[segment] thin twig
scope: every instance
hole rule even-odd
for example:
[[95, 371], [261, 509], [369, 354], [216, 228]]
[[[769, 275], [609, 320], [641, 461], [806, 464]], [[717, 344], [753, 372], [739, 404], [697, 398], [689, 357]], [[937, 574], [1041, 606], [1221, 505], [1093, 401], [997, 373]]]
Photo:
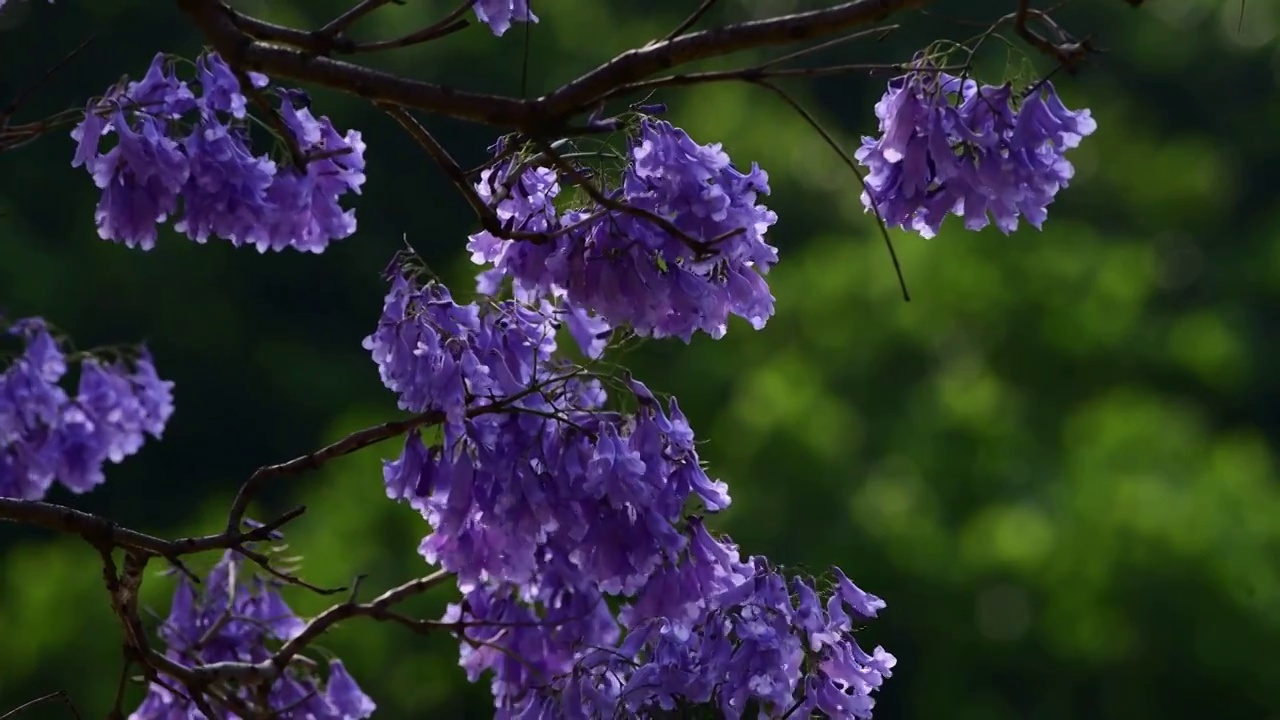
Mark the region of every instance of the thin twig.
[[882, 41], [889, 35], [901, 27], [897, 23], [851, 33], [805, 48], [785, 54], [762, 63], [756, 67], [765, 68], [795, 60], [814, 54], [857, 40], [872, 36], [875, 36], [876, 43]]
[[287, 584], [298, 586], [320, 595], [330, 595], [345, 591], [345, 587], [325, 588], [308, 583], [295, 575], [275, 567], [265, 555], [239, 545], [231, 550], [249, 559], [270, 575]]
[[474, 5], [474, 0], [464, 0], [464, 2], [438, 21], [424, 28], [392, 40], [368, 42], [353, 45], [346, 51], [351, 54], [372, 53], [407, 47], [432, 41], [457, 32], [469, 26], [469, 21], [462, 16]]
[[854, 63], [808, 68], [785, 68], [771, 69], [767, 66], [756, 66], [731, 70], [694, 72], [648, 79], [617, 88], [605, 97], [610, 100], [637, 92], [654, 90], [658, 88], [683, 86], [715, 82], [738, 81], [753, 83], [775, 78], [820, 77], [857, 72], [892, 72], [899, 73], [908, 71], [929, 72], [953, 72], [966, 69], [968, 65], [919, 68], [906, 64], [888, 63]]
[[330, 627], [344, 619], [359, 616], [377, 617], [381, 613], [411, 597], [424, 593], [452, 578], [453, 574], [443, 570], [439, 570], [426, 576], [415, 579], [387, 591], [367, 603], [348, 602], [331, 607], [309, 622], [301, 632], [283, 646], [273, 657], [273, 662], [278, 665], [285, 663]]
[[255, 471], [239, 489], [230, 510], [225, 532], [230, 534], [239, 527], [250, 502], [262, 485], [277, 478], [320, 468], [329, 461], [352, 453], [369, 446], [400, 435], [415, 427], [442, 422], [444, 418], [443, 412], [431, 411], [403, 420], [388, 422], [356, 432], [319, 450], [303, 455], [286, 462], [264, 466]]
[[36, 81], [18, 91], [14, 98], [0, 113], [0, 126], [7, 126], [7, 122], [29, 96], [33, 92], [46, 83], [71, 60], [89, 46], [98, 37], [95, 31], [87, 37], [83, 41], [46, 70]]
[[859, 171], [855, 162], [822, 126], [817, 119], [787, 92], [767, 80], [756, 83], [777, 94], [819, 134], [824, 141], [841, 159], [850, 170], [854, 173], [864, 190], [872, 200], [871, 208], [875, 215], [880, 232], [890, 255], [903, 297], [904, 301], [910, 302], [910, 296], [900, 264], [883, 218], [878, 208], [871, 190], [867, 184], [864, 175]]
[[316, 31], [317, 35], [331, 39], [337, 37], [354, 23], [364, 16], [388, 4], [399, 2], [403, 0], [361, 0], [358, 3]]
[[485, 229], [496, 234], [504, 230], [495, 212], [478, 194], [464, 172], [444, 147], [413, 115], [403, 108], [394, 105], [377, 103], [377, 106], [385, 112], [402, 127], [441, 169], [449, 180], [462, 195]]
[[538, 104], [546, 117], [558, 117], [589, 106], [612, 89], [686, 63], [720, 57], [742, 51], [789, 44], [831, 35], [882, 20], [897, 11], [926, 5], [929, 0], [855, 0], [830, 7], [731, 25], [686, 35], [642, 49], [627, 51], [557, 90]]
[[49, 701], [58, 700], [66, 704], [74, 720], [80, 720], [80, 716], [74, 704], [70, 699], [69, 695], [65, 691], [59, 690], [34, 699], [23, 704], [11, 710], [0, 716], [0, 720], [9, 720], [26, 710], [30, 708]]
[[303, 513], [303, 507], [293, 510], [269, 524], [244, 532], [237, 530], [211, 535], [168, 540], [120, 526], [108, 519], [72, 508], [52, 503], [0, 497], [0, 521], [20, 523], [81, 536], [90, 541], [143, 552], [166, 559], [218, 549], [226, 549], [249, 542], [265, 540], [282, 525]]
[[[401, 435], [415, 428], [442, 423], [446, 419], [443, 412], [432, 410], [402, 420], [387, 422], [355, 432], [325, 447], [285, 462], [260, 467], [242, 484], [229, 511], [226, 529], [221, 537], [233, 534], [240, 525], [250, 502], [263, 485], [276, 479], [318, 469], [333, 460]], [[532, 388], [491, 402], [469, 408], [467, 418], [507, 411], [538, 388]], [[574, 375], [570, 373], [545, 380], [539, 387], [563, 381]], [[269, 528], [262, 526], [242, 535], [256, 535]], [[228, 545], [237, 549], [243, 546], [242, 542]]]
[[[1069, 73], [1075, 73], [1079, 64], [1093, 48], [1088, 37], [1079, 42], [1072, 40], [1061, 27], [1054, 23], [1047, 13], [1030, 8], [1030, 0], [1018, 0], [1017, 8], [1013, 15], [1013, 25], [1016, 33], [1025, 41], [1043, 54], [1058, 61]], [[1040, 19], [1057, 37], [1057, 41], [1051, 41], [1030, 28], [1029, 21], [1033, 18]]]
[[124, 720], [125, 716], [123, 709], [124, 696], [131, 669], [134, 661], [135, 653], [126, 647], [123, 654], [124, 656], [121, 672], [118, 679], [116, 690], [111, 710], [108, 716], [108, 720]]
[[669, 33], [665, 36], [661, 42], [667, 42], [681, 35], [696, 24], [715, 4], [718, 0], [703, 0], [701, 4], [687, 17]]

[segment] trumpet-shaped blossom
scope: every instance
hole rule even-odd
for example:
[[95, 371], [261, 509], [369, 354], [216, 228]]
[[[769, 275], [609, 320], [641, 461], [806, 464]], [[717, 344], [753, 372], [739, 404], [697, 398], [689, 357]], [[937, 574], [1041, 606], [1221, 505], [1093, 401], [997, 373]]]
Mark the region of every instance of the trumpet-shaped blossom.
[[366, 341], [387, 387], [398, 394], [402, 409], [434, 415], [443, 425], [443, 445], [426, 449], [418, 433], [409, 433], [400, 459], [387, 463], [384, 472], [389, 496], [410, 501], [426, 518], [434, 530], [422, 542], [421, 553], [456, 574], [465, 588], [483, 582], [580, 587], [585, 583], [607, 594], [635, 591], [667, 556], [680, 552], [686, 543], [678, 527], [685, 504], [694, 500], [713, 510], [728, 506], [723, 484], [711, 480], [700, 466], [689, 426], [673, 400], [666, 409], [645, 387], [632, 380], [628, 393], [638, 412], [623, 414], [603, 410], [604, 388], [579, 369], [555, 359], [558, 310], [548, 301], [535, 308], [512, 301], [458, 306], [441, 285], [420, 285], [396, 268], [378, 328]]
[[[217, 663], [262, 663], [271, 659], [276, 648], [300, 635], [306, 623], [292, 612], [274, 585], [242, 571], [238, 558], [229, 550], [199, 587], [180, 575], [168, 617], [158, 631], [168, 660], [186, 668]], [[377, 705], [363, 693], [339, 659], [329, 660], [323, 680], [314, 662], [292, 662], [278, 676], [267, 680], [266, 698], [268, 707], [289, 717], [305, 717], [317, 720], [359, 720], [371, 716]], [[148, 693], [129, 720], [171, 720], [178, 718], [193, 720], [230, 720], [239, 716], [218, 703], [210, 705], [218, 717], [209, 719], [188, 697], [172, 690], [184, 688], [179, 678], [165, 676], [163, 683], [150, 683]], [[228, 695], [252, 706], [262, 699], [252, 688], [246, 687]]]
[[538, 22], [538, 17], [531, 12], [529, 0], [475, 0], [474, 5], [475, 14], [479, 20], [489, 26], [494, 35], [501, 36], [511, 27], [513, 22]]
[[551, 168], [504, 163], [482, 174], [476, 191], [494, 210], [505, 230], [536, 236], [502, 238], [486, 231], [471, 236], [472, 261], [493, 265], [502, 275], [482, 275], [481, 291], [491, 291], [497, 277], [511, 276], [520, 288], [564, 296], [571, 306], [585, 310], [611, 326], [628, 325], [640, 336], [683, 338], [687, 342], [698, 330], [721, 338], [731, 315], [743, 317], [759, 330], [773, 314], [773, 298], [763, 277], [777, 261], [777, 252], [763, 238], [777, 216], [756, 200], [769, 192], [767, 174], [753, 164], [748, 174], [737, 170], [719, 144], [701, 145], [670, 123], [645, 117], [630, 139], [626, 164], [617, 187], [603, 187], [610, 205], [594, 203], [558, 212], [553, 203], [561, 191], [558, 174]]
[[714, 707], [723, 718], [773, 718], [822, 716], [840, 719], [872, 718], [873, 694], [891, 675], [896, 659], [880, 647], [865, 652], [854, 637], [856, 626], [875, 616], [884, 603], [855, 587], [838, 569], [833, 571], [839, 582], [820, 585], [808, 578], [784, 575], [759, 557], [742, 564], [732, 543], [713, 538], [695, 522], [690, 525], [696, 543], [711, 546], [717, 562], [702, 561], [696, 569], [687, 569], [695, 553], [684, 554], [672, 572], [690, 577], [690, 585], [659, 584], [667, 608], [681, 608], [673, 615], [633, 616], [631, 625], [622, 636], [605, 603], [589, 593], [562, 593], [551, 602], [523, 600], [519, 591], [506, 585], [473, 589], [447, 611], [441, 622], [466, 622], [460, 663], [473, 681], [488, 670], [500, 718], [576, 718], [651, 717], [694, 706]]
[[[86, 108], [84, 120], [71, 132], [78, 144], [72, 164], [85, 167], [103, 193], [95, 214], [100, 237], [147, 250], [155, 246], [160, 223], [172, 219], [174, 229], [201, 243], [214, 235], [238, 246], [251, 245], [262, 251], [288, 248], [321, 253], [330, 241], [351, 236], [356, 226], [354, 211], [343, 209], [338, 201], [349, 192], [359, 193], [365, 180], [362, 137], [355, 131], [339, 134], [327, 118], [313, 116], [301, 91], [280, 91], [279, 117], [288, 136], [280, 145], [295, 148], [298, 156], [276, 159], [253, 151], [241, 78], [214, 52], [197, 58], [194, 85], [178, 78], [173, 65], [162, 53], [156, 56], [143, 79], [113, 88]], [[243, 75], [258, 90], [266, 87], [269, 79], [255, 72]], [[108, 151], [100, 152], [104, 137], [117, 140]]]
[[991, 86], [940, 72], [919, 70], [893, 79], [876, 107], [881, 136], [865, 138], [855, 157], [868, 169], [863, 204], [879, 214], [887, 226], [914, 230], [927, 238], [936, 235], [947, 213], [962, 217], [967, 230], [980, 230], [992, 222], [1005, 234], [1015, 231], [1021, 218], [1039, 229], [1058, 191], [1067, 186], [1075, 170], [1064, 154], [1097, 129], [1089, 110], [1071, 111], [1063, 105], [1050, 81], [1041, 82], [1021, 96], [1009, 85]]
[[7, 332], [23, 341], [23, 351], [0, 375], [0, 496], [39, 501], [56, 481], [76, 494], [89, 491], [104, 481], [104, 464], [120, 462], [140, 449], [147, 435], [159, 439], [173, 411], [172, 382], [160, 379], [145, 347], [130, 360], [107, 361], [92, 356], [79, 360], [79, 380], [74, 395], [61, 385], [69, 369], [69, 361], [45, 323], [36, 317], [15, 322]]

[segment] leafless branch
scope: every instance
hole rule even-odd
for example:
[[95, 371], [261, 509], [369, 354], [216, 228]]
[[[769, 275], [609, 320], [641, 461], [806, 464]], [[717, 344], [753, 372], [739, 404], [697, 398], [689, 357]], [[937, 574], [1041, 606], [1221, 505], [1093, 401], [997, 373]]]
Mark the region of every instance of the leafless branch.
[[[811, 126], [854, 174], [865, 192], [871, 193], [864, 176], [858, 169], [855, 162], [822, 126], [817, 119], [786, 91], [767, 81], [759, 81], [760, 85], [775, 93]], [[910, 302], [910, 296], [894, 246], [875, 202], [872, 202], [872, 209], [875, 214], [877, 224], [891, 258], [904, 300]]]
[[266, 525], [244, 532], [238, 529], [220, 534], [167, 540], [121, 526], [105, 518], [58, 504], [0, 497], [0, 521], [14, 522], [81, 536], [92, 543], [109, 545], [168, 559], [219, 549], [227, 549], [244, 544], [268, 539], [275, 530], [302, 514], [303, 508], [297, 508]]
[[[1018, 0], [1017, 8], [1013, 16], [1014, 31], [1027, 43], [1043, 54], [1057, 61], [1070, 73], [1076, 72], [1081, 61], [1094, 49], [1089, 37], [1077, 41], [1072, 38], [1045, 12], [1031, 8], [1029, 0]], [[1048, 39], [1031, 28], [1029, 22], [1033, 19], [1037, 19], [1047, 27], [1054, 36], [1054, 40]]]
[[46, 83], [60, 70], [75, 57], [88, 47], [96, 38], [96, 33], [93, 33], [46, 70], [36, 81], [18, 91], [10, 102], [0, 113], [0, 127], [8, 127], [8, 121], [30, 95], [33, 92]]
[[702, 0], [701, 4], [666, 36], [664, 37], [663, 42], [669, 41], [681, 35], [695, 25], [715, 4], [718, 0]]
[[[165, 558], [181, 568], [180, 556], [220, 549], [237, 552], [279, 580], [325, 594], [338, 591], [316, 587], [275, 566], [267, 555], [247, 547], [252, 543], [275, 539], [279, 528], [304, 512], [300, 507], [269, 523], [242, 531], [243, 511], [252, 495], [244, 487], [322, 466], [327, 461], [408, 431], [412, 428], [444, 419], [437, 413], [425, 413], [405, 420], [387, 423], [352, 434], [331, 445], [288, 462], [263, 467], [246, 482], [237, 498], [235, 520], [221, 534], [168, 540], [123, 527], [103, 517], [56, 504], [0, 497], [0, 520], [31, 525], [81, 536], [100, 554], [103, 580], [113, 611], [123, 630], [125, 663], [141, 665], [149, 682], [163, 682], [159, 676], [171, 676], [186, 689], [186, 694], [208, 717], [214, 717], [210, 702], [247, 718], [261, 716], [232, 693], [213, 690], [209, 674], [181, 665], [151, 648], [138, 611], [138, 598], [148, 560], [155, 557]], [[367, 605], [346, 603], [312, 630], [313, 636], [343, 617], [371, 614], [442, 581], [447, 576], [438, 574], [406, 584]], [[532, 387], [528, 392], [476, 406], [472, 414], [502, 411], [537, 389]], [[66, 696], [54, 693], [7, 713], [5, 719], [34, 704]], [[305, 646], [294, 642], [280, 667]], [[122, 563], [117, 562], [114, 550], [123, 549]]]
[[6, 712], [0, 716], [0, 720], [10, 720], [21, 714], [23, 711], [44, 703], [54, 701], [60, 701], [66, 705], [74, 720], [80, 720], [80, 716], [74, 704], [66, 692], [59, 690], [34, 699]]
[[358, 603], [353, 599], [342, 604], [333, 606], [313, 619], [303, 630], [276, 653], [273, 662], [278, 666], [284, 664], [332, 626], [345, 619], [364, 615], [376, 619], [384, 619], [392, 607], [410, 598], [424, 593], [451, 579], [453, 574], [440, 570], [426, 576], [415, 579], [389, 590], [368, 603]]
[[[699, 72], [653, 78], [624, 86], [611, 92], [609, 99], [641, 91], [646, 91], [666, 87], [674, 87], [717, 82], [738, 81], [756, 84], [764, 80], [794, 77], [818, 77], [856, 72], [888, 72], [901, 73], [909, 70], [916, 71], [921, 70], [908, 64], [892, 63], [854, 63], [852, 64], [828, 65], [812, 68], [771, 68], [765, 65], [732, 70]], [[954, 72], [966, 70], [967, 65], [941, 66], [928, 68], [924, 72]]]
[[239, 528], [249, 504], [263, 485], [278, 478], [317, 469], [332, 460], [355, 452], [369, 446], [400, 435], [416, 427], [442, 422], [444, 418], [442, 413], [432, 411], [420, 414], [404, 420], [388, 422], [353, 433], [325, 447], [283, 463], [264, 466], [255, 471], [239, 489], [229, 512], [225, 534], [230, 534]]
[[438, 21], [428, 26], [395, 39], [356, 44], [349, 49], [350, 54], [372, 53], [407, 47], [432, 41], [457, 32], [469, 26], [469, 21], [462, 17], [474, 5], [474, 0], [463, 0], [462, 4]]
[[482, 227], [492, 233], [497, 234], [508, 232], [501, 224], [493, 208], [486, 204], [475, 190], [464, 172], [444, 147], [409, 111], [394, 105], [378, 103], [377, 105], [401, 126], [441, 169], [449, 180], [463, 197], [481, 223]]
[[388, 4], [399, 3], [404, 0], [360, 0], [358, 3], [316, 31], [318, 35], [331, 38], [336, 37], [364, 16]]
[[122, 720], [126, 717], [123, 706], [125, 692], [136, 655], [126, 649], [124, 656], [111, 711], [108, 715], [108, 720]]
[[827, 8], [727, 26], [684, 35], [624, 53], [541, 98], [530, 100], [476, 93], [394, 75], [323, 56], [322, 48], [311, 33], [268, 25], [231, 10], [218, 0], [176, 0], [219, 52], [235, 66], [336, 89], [375, 101], [429, 112], [439, 115], [539, 134], [546, 128], [564, 124], [571, 117], [586, 110], [611, 90], [683, 64], [727, 55], [743, 50], [789, 44], [829, 36], [878, 21], [898, 11], [925, 5], [929, 0], [855, 0]]

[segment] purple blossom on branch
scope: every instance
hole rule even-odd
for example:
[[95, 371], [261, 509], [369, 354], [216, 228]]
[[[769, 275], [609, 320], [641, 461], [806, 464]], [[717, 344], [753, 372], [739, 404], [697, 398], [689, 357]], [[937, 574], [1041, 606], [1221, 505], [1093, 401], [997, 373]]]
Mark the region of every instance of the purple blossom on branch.
[[677, 526], [686, 503], [695, 500], [711, 510], [728, 506], [723, 484], [710, 480], [700, 465], [688, 424], [674, 401], [666, 408], [638, 381], [626, 393], [639, 408], [634, 415], [605, 411], [605, 389], [587, 372], [555, 358], [558, 309], [548, 301], [535, 308], [512, 301], [458, 306], [443, 287], [433, 283], [420, 286], [396, 267], [378, 330], [365, 341], [388, 388], [399, 394], [401, 407], [414, 413], [435, 412], [444, 420], [442, 446], [425, 448], [418, 433], [409, 433], [400, 459], [387, 463], [384, 472], [389, 496], [410, 501], [434, 528], [420, 546], [425, 558], [457, 574], [464, 589], [486, 582], [595, 588], [608, 595], [640, 588], [664, 557], [681, 551], [686, 543]]
[[[292, 612], [273, 584], [243, 571], [236, 555], [228, 551], [201, 584], [202, 592], [184, 575], [180, 575], [168, 618], [158, 632], [165, 646], [165, 656], [172, 662], [187, 668], [220, 663], [262, 663], [272, 658], [272, 648], [297, 636], [306, 624]], [[266, 686], [267, 707], [286, 716], [319, 720], [360, 720], [371, 716], [377, 705], [362, 692], [339, 659], [329, 661], [324, 680], [320, 678], [315, 661], [298, 658]], [[183, 687], [177, 678], [165, 677], [163, 683], [149, 683], [147, 695], [129, 720], [230, 720], [238, 716], [217, 702], [210, 703], [218, 718], [208, 718], [187, 696], [173, 691]], [[251, 705], [261, 700], [253, 687], [242, 687], [233, 696]]]
[[[730, 315], [743, 317], [760, 330], [773, 314], [773, 298], [763, 277], [777, 261], [777, 251], [763, 239], [777, 216], [756, 200], [769, 192], [767, 174], [755, 165], [745, 174], [733, 166], [719, 144], [700, 145], [668, 122], [646, 118], [640, 122], [629, 143], [627, 161], [618, 187], [604, 188], [605, 195], [636, 210], [631, 212], [591, 205], [557, 212], [553, 202], [561, 190], [555, 170], [536, 166], [523, 168], [519, 180], [507, 176], [515, 166], [506, 161], [482, 175], [476, 190], [495, 210], [504, 227], [520, 232], [548, 234], [544, 242], [500, 238], [486, 231], [471, 236], [472, 259], [512, 277], [520, 289], [564, 296], [570, 305], [591, 313], [612, 326], [629, 325], [639, 336], [691, 338], [698, 330], [722, 338]], [[496, 287], [493, 276], [484, 275], [480, 286], [483, 292]], [[680, 235], [652, 220], [654, 216], [668, 220]]]
[[92, 356], [79, 359], [77, 392], [70, 394], [60, 384], [77, 360], [69, 360], [43, 320], [29, 317], [8, 327], [8, 334], [21, 340], [24, 350], [0, 375], [0, 497], [41, 500], [56, 480], [73, 493], [85, 493], [104, 481], [103, 465], [118, 462], [140, 450], [147, 435], [159, 439], [173, 411], [172, 383], [158, 377], [150, 353], [143, 347], [132, 359], [109, 362]]
[[510, 28], [513, 22], [538, 22], [538, 17], [531, 12], [529, 0], [474, 0], [474, 10], [478, 19], [490, 27], [495, 36], [501, 36]]
[[[290, 249], [321, 253], [331, 241], [351, 236], [357, 226], [353, 210], [343, 210], [338, 200], [349, 192], [359, 193], [364, 181], [364, 144], [359, 132], [338, 133], [327, 117], [314, 117], [298, 92], [279, 91], [279, 122], [290, 137], [278, 142], [296, 147], [304, 161], [300, 168], [290, 158], [277, 161], [253, 151], [246, 102], [238, 75], [214, 52], [197, 58], [195, 80], [199, 96], [176, 73], [173, 61], [158, 53], [142, 80], [112, 90], [87, 106], [84, 119], [71, 133], [78, 144], [72, 165], [85, 167], [103, 193], [95, 215], [101, 238], [148, 250], [155, 246], [159, 223], [172, 219], [175, 230], [202, 244], [212, 235], [238, 246], [251, 245], [260, 251]], [[268, 78], [256, 73], [246, 74], [256, 88], [266, 88]], [[102, 154], [103, 138], [116, 137], [115, 145]]]
[[498, 718], [580, 718], [647, 717], [693, 706], [713, 707], [726, 719], [795, 717], [870, 718], [875, 704], [872, 695], [892, 673], [896, 660], [880, 646], [867, 653], [853, 636], [857, 625], [874, 616], [884, 603], [854, 587], [836, 570], [843, 582], [823, 587], [806, 578], [781, 574], [760, 557], [742, 564], [732, 543], [712, 538], [694, 519], [690, 527], [716, 562], [696, 561], [692, 550], [673, 566], [674, 574], [688, 574], [690, 585], [661, 584], [665, 603], [676, 614], [636, 617], [622, 638], [606, 604], [578, 591], [530, 600], [511, 586], [482, 586], [467, 592], [461, 602], [450, 606], [442, 622], [465, 622], [460, 663], [474, 682], [484, 671], [491, 673]]
[[895, 660], [880, 648], [868, 655], [852, 637], [854, 618], [872, 618], [884, 602], [859, 590], [839, 570], [823, 606], [817, 586], [803, 579], [784, 577], [759, 557], [744, 563], [732, 541], [712, 535], [690, 506], [716, 513], [730, 504], [725, 484], [710, 480], [698, 459], [692, 430], [673, 399], [665, 406], [644, 384], [629, 378], [614, 393], [635, 411], [610, 411], [602, 385], [583, 369], [556, 358], [559, 305], [544, 295], [531, 304], [512, 300], [460, 305], [437, 283], [420, 284], [399, 257], [390, 270], [391, 285], [377, 329], [365, 341], [385, 383], [407, 411], [432, 415], [444, 425], [439, 444], [428, 447], [418, 430], [408, 433], [401, 456], [383, 464], [387, 495], [417, 508], [432, 528], [419, 548], [426, 560], [454, 573], [463, 596], [440, 621], [464, 626], [460, 663], [474, 682], [488, 672], [499, 718], [607, 718], [704, 703], [735, 719], [755, 707], [761, 717], [780, 718], [796, 707], [840, 718], [870, 718], [871, 694], [889, 674]]
[[919, 70], [894, 78], [876, 108], [882, 136], [865, 138], [855, 157], [869, 170], [862, 199], [866, 208], [875, 208], [888, 226], [914, 230], [927, 238], [936, 235], [947, 213], [962, 217], [967, 230], [982, 230], [992, 221], [1005, 234], [1015, 231], [1021, 217], [1039, 230], [1058, 191], [1067, 186], [1075, 170], [1064, 154], [1097, 129], [1089, 110], [1071, 111], [1063, 105], [1050, 81], [1038, 83], [1021, 99], [1009, 84], [996, 87], [937, 71]]

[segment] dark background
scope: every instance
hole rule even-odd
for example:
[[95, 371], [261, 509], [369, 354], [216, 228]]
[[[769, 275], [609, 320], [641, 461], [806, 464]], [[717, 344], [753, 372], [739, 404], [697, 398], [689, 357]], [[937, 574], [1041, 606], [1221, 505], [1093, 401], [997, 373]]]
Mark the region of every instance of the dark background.
[[[1075, 152], [1076, 182], [1052, 208], [1045, 231], [963, 233], [951, 219], [939, 239], [894, 235], [915, 300], [905, 304], [855, 180], [811, 130], [769, 93], [733, 84], [663, 94], [674, 120], [701, 142], [722, 141], [739, 164], [757, 160], [771, 175], [781, 262], [771, 279], [779, 314], [761, 334], [738, 322], [723, 341], [653, 342], [626, 360], [650, 386], [675, 393], [707, 444], [702, 455], [734, 491], [735, 505], [714, 523], [751, 551], [794, 565], [838, 565], [890, 605], [862, 640], [886, 645], [901, 661], [876, 710], [880, 720], [1280, 719], [1280, 484], [1276, 482], [1277, 320], [1280, 309], [1280, 163], [1279, 5], [1219, 0], [1156, 0], [1135, 11], [1118, 0], [1076, 0], [1057, 17], [1110, 50], [1081, 75], [1056, 81], [1069, 105], [1091, 107], [1100, 129]], [[12, 318], [39, 313], [72, 332], [80, 346], [148, 339], [163, 376], [176, 380], [177, 411], [163, 440], [109, 471], [108, 485], [85, 497], [50, 496], [168, 536], [216, 530], [237, 485], [255, 466], [288, 458], [396, 413], [360, 340], [374, 327], [384, 290], [378, 273], [406, 236], [462, 294], [472, 288], [464, 238], [476, 225], [442, 175], [388, 120], [358, 100], [315, 91], [316, 110], [366, 134], [370, 178], [358, 206], [360, 232], [321, 255], [265, 254], [165, 235], [149, 254], [97, 240], [92, 220], [97, 194], [87, 173], [69, 166], [74, 143], [61, 131], [0, 159], [0, 305]], [[81, 541], [0, 526], [0, 712], [53, 690], [66, 690], [87, 718], [105, 714], [119, 669], [119, 630], [111, 621], [94, 554]], [[542, 23], [495, 39], [481, 28], [370, 60], [399, 73], [516, 94], [527, 42], [530, 94], [540, 93], [628, 47], [663, 35], [696, 4], [691, 1], [539, 0]], [[6, 100], [94, 31], [99, 38], [24, 105], [20, 120], [79, 105], [125, 73], [141, 75], [155, 50], [195, 55], [201, 42], [170, 2], [13, 1], [0, 17], [0, 99]], [[426, 570], [414, 549], [425, 528], [417, 514], [384, 499], [378, 459], [397, 451], [388, 444], [281, 485], [258, 516], [305, 501], [310, 511], [288, 531], [310, 581], [341, 585], [363, 571], [371, 593]], [[380, 717], [487, 717], [487, 684], [468, 685], [449, 637], [417, 638], [371, 621], [351, 621], [326, 641], [380, 705]], [[825, 57], [834, 62], [900, 62], [935, 38], [962, 40], [981, 31], [960, 19], [988, 19], [1012, 10], [1012, 2], [948, 2], [899, 18], [905, 27], [882, 43], [854, 44]], [[791, 84], [848, 148], [876, 128], [872, 108], [886, 77], [857, 75]], [[384, 37], [405, 32], [453, 9], [453, 0], [412, 0], [367, 19], [360, 33]], [[350, 0], [266, 0], [243, 6], [277, 22], [316, 27]], [[432, 122], [464, 165], [481, 159], [492, 136], [484, 129]], [[715, 20], [813, 7], [815, 2], [724, 0]], [[1022, 45], [991, 42], [983, 60], [988, 81], [1023, 67]], [[172, 585], [158, 576], [147, 582], [145, 600], [163, 615]], [[324, 599], [290, 594], [300, 611], [317, 612]], [[433, 614], [450, 598], [443, 591], [413, 609]], [[48, 705], [25, 717], [67, 717], [65, 708]]]

